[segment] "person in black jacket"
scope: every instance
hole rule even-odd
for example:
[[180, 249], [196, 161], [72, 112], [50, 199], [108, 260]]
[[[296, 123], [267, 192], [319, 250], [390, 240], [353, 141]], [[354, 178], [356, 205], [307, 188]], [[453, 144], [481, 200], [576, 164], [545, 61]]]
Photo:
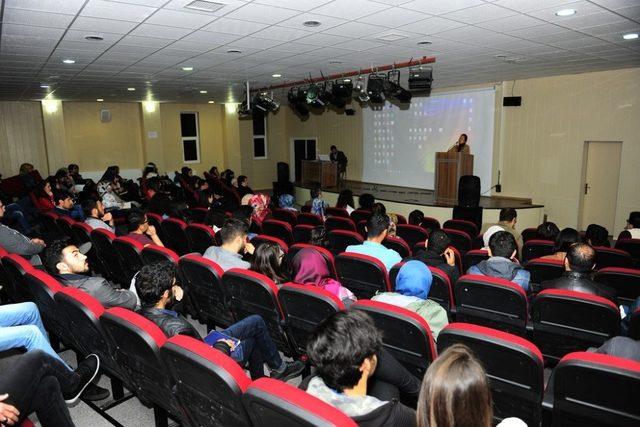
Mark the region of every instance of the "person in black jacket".
[[459, 272], [458, 268], [455, 264], [455, 258], [453, 250], [450, 248], [451, 240], [447, 234], [441, 230], [433, 230], [426, 242], [426, 251], [419, 251], [412, 259], [424, 262], [426, 265], [440, 269], [448, 276], [452, 285], [456, 282], [459, 277]]
[[300, 386], [310, 394], [339, 409], [351, 417], [361, 426], [371, 427], [378, 426], [416, 426], [416, 414], [413, 409], [401, 403], [398, 399], [402, 394], [405, 399], [416, 399], [420, 384], [417, 378], [410, 373], [382, 348], [382, 337], [369, 316], [364, 312], [356, 310], [337, 312], [322, 322], [310, 336], [307, 342], [307, 351], [310, 359], [317, 369], [316, 376], [304, 381]]
[[348, 162], [347, 156], [341, 150], [340, 152], [334, 144], [330, 148], [330, 160], [333, 162], [337, 162], [338, 169], [338, 173], [340, 180], [344, 180], [346, 175], [346, 170]]
[[[135, 285], [141, 304], [140, 314], [160, 327], [166, 336], [185, 335], [201, 340], [201, 336], [193, 326], [181, 315], [169, 307], [182, 300], [184, 294], [182, 289], [176, 282], [177, 271], [174, 264], [167, 262], [162, 262], [144, 266], [135, 277]], [[243, 347], [243, 360], [238, 360], [243, 364], [247, 363], [252, 379], [256, 379], [264, 376], [264, 362], [268, 365], [271, 370], [270, 377], [286, 381], [300, 375], [305, 366], [301, 361], [286, 362], [282, 359], [276, 346], [270, 336], [264, 320], [259, 315], [252, 315], [232, 325], [220, 333], [233, 338], [238, 339]], [[233, 357], [233, 341], [223, 339], [213, 344], [215, 348]]]

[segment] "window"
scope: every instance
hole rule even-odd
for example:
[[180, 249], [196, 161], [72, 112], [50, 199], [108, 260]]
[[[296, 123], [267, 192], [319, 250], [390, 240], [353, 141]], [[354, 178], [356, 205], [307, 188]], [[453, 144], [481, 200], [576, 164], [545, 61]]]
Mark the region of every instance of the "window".
[[181, 139], [183, 158], [183, 163], [199, 163], [200, 161], [199, 139], [198, 122], [198, 113], [194, 112], [181, 112], [180, 115], [181, 135]]
[[254, 111], [253, 116], [253, 159], [267, 159], [267, 125], [266, 116], [263, 112], [259, 111]]

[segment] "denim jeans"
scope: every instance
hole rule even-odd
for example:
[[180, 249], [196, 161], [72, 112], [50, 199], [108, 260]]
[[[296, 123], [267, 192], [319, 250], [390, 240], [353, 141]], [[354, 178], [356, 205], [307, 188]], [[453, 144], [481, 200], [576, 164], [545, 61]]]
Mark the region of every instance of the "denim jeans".
[[634, 312], [640, 308], [640, 297], [638, 297], [632, 304], [625, 306], [626, 315], [621, 321], [620, 328], [621, 326], [621, 335], [628, 337], [630, 324], [631, 316]]
[[235, 338], [241, 340], [244, 352], [245, 362], [247, 362], [251, 376], [254, 379], [264, 376], [264, 363], [267, 363], [270, 369], [277, 369], [281, 367], [283, 362], [276, 346], [270, 336], [266, 325], [263, 319], [258, 315], [252, 315], [232, 325], [221, 332], [227, 335]]
[[31, 227], [27, 219], [27, 214], [22, 207], [22, 206], [17, 203], [11, 203], [5, 207], [5, 212], [4, 216], [11, 221], [17, 225], [18, 231], [25, 235], [30, 235], [31, 231]]
[[38, 310], [35, 304], [31, 302], [24, 302], [26, 303], [11, 304], [0, 306], [0, 351], [23, 347], [28, 351], [41, 350], [63, 363], [70, 369], [50, 345]]

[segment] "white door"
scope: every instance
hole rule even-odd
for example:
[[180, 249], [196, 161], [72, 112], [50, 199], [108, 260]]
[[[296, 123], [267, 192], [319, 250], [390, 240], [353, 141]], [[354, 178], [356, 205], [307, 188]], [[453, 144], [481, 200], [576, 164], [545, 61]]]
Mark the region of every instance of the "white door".
[[585, 146], [585, 160], [583, 164], [582, 210], [581, 229], [585, 230], [589, 224], [595, 223], [607, 228], [608, 232], [613, 233], [616, 211], [622, 144], [618, 141], [586, 141]]

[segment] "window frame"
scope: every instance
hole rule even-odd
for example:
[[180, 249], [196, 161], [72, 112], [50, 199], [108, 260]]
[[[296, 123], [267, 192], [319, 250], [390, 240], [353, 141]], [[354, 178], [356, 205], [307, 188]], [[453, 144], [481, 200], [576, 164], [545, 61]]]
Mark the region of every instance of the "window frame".
[[[253, 160], [268, 160], [268, 140], [267, 136], [268, 132], [267, 127], [267, 114], [262, 115], [264, 122], [264, 135], [257, 135], [253, 134], [253, 122], [252, 125], [252, 145], [251, 149], [252, 149]], [[255, 143], [256, 145], [256, 139], [263, 139], [264, 156], [256, 156]], [[252, 117], [252, 121], [255, 120], [255, 117]]]
[[[179, 121], [181, 138], [180, 138], [182, 157], [184, 164], [197, 164], [201, 163], [200, 139], [199, 136], [200, 135], [199, 128], [199, 113], [196, 111], [180, 111]], [[195, 118], [196, 136], [182, 136], [182, 114], [194, 114]], [[190, 141], [195, 139], [196, 147], [196, 160], [186, 160], [185, 153], [185, 141]]]

